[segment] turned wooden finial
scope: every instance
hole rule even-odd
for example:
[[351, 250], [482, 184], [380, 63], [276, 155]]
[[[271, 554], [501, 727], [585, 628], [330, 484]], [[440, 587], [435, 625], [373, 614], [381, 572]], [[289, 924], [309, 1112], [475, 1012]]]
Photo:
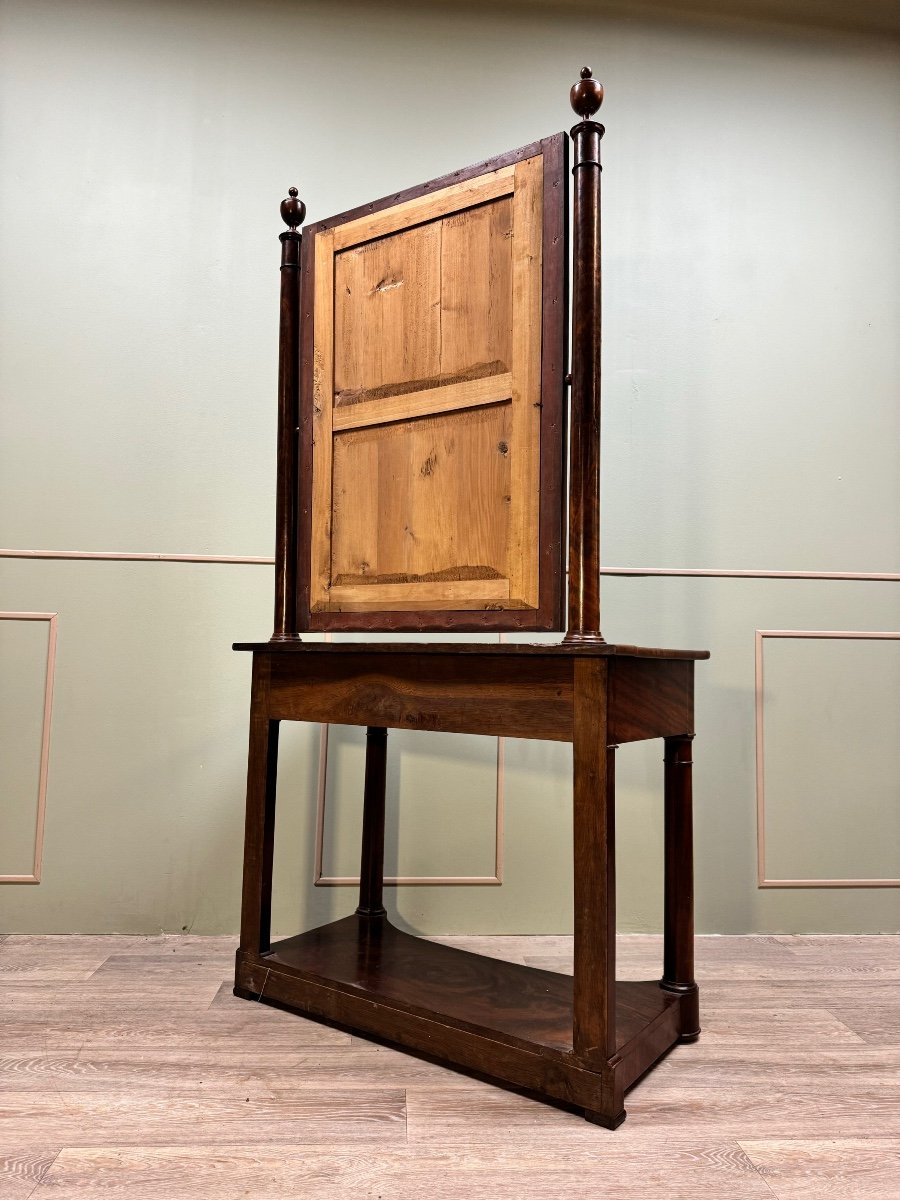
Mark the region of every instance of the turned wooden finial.
[[575, 113], [585, 120], [589, 120], [598, 110], [602, 104], [604, 93], [603, 86], [593, 77], [591, 68], [586, 66], [581, 69], [579, 82], [572, 87], [570, 93], [570, 103]]
[[283, 221], [293, 231], [303, 222], [306, 212], [306, 205], [298, 197], [298, 189], [291, 186], [288, 197], [281, 202], [280, 211]]

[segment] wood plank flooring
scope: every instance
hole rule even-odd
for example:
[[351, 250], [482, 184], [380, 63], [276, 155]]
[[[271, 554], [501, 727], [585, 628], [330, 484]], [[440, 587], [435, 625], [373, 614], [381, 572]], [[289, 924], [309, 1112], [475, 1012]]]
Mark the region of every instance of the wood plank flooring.
[[[898, 1199], [900, 1195], [900, 937], [703, 937], [696, 943], [704, 1032], [697, 1045], [676, 1048], [627, 1095], [627, 1122], [613, 1134], [572, 1115], [357, 1037], [230, 995], [235, 939], [192, 937], [8, 937], [0, 938], [0, 1200], [151, 1199], [275, 1200], [279, 1198], [381, 1200], [557, 1200], [561, 1198], [761, 1200]], [[571, 971], [571, 938], [519, 936], [434, 939], [548, 970]], [[656, 978], [661, 960], [660, 938], [628, 935], [619, 939], [620, 978]]]

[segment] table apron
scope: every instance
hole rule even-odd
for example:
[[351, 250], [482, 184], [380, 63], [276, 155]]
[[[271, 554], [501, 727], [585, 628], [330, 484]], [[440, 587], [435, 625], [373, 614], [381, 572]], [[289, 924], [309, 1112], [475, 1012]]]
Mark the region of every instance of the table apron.
[[[571, 742], [573, 737], [574, 673], [571, 659], [456, 659], [445, 656], [394, 656], [360, 654], [304, 659], [287, 655], [269, 658], [271, 676], [263, 693], [265, 713], [271, 719], [464, 733]], [[612, 744], [693, 733], [693, 661], [609, 658], [608, 742]]]

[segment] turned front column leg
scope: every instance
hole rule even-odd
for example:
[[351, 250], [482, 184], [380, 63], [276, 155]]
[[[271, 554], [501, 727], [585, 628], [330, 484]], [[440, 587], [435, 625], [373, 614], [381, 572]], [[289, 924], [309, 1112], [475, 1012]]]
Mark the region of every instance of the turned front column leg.
[[692, 775], [692, 735], [665, 738], [665, 810], [664, 967], [660, 987], [681, 995], [681, 1042], [694, 1041], [700, 1033], [698, 991], [694, 976], [694, 895], [693, 872]]
[[385, 817], [386, 766], [387, 729], [382, 727], [367, 727], [367, 735], [359, 902], [356, 912], [362, 916], [375, 917], [385, 916], [386, 911], [383, 905], [383, 872]]

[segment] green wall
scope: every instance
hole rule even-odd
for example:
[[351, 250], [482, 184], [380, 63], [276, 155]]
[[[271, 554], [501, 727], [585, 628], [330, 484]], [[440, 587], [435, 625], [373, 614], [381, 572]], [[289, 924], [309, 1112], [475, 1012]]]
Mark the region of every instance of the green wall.
[[[234, 557], [230, 563], [0, 558], [0, 613], [59, 613], [42, 882], [0, 886], [0, 931], [234, 932], [238, 920], [249, 665], [229, 644], [271, 632], [272, 566], [245, 560], [272, 554], [279, 199], [296, 183], [313, 220], [569, 126], [567, 89], [586, 60], [604, 82], [604, 564], [639, 572], [604, 579], [604, 631], [610, 640], [712, 649], [712, 661], [698, 666], [696, 801], [698, 930], [710, 932], [898, 930], [898, 889], [757, 887], [755, 631], [899, 632], [900, 581], [657, 576], [664, 569], [900, 574], [900, 447], [897, 387], [900, 53], [895, 42], [862, 36], [593, 16], [586, 8], [302, 3], [105, 3], [8, 0], [0, 5], [3, 173], [0, 209], [0, 545], [11, 549]], [[772, 878], [900, 878], [900, 640], [764, 639], [766, 858]], [[390, 893], [403, 923], [426, 932], [545, 932], [570, 928], [568, 748], [512, 741], [502, 747], [503, 886], [423, 885]], [[492, 876], [497, 788], [497, 741], [392, 734], [388, 870], [410, 876]], [[39, 772], [47, 622], [0, 621], [0, 874], [30, 872]], [[320, 731], [295, 727], [284, 734], [275, 925], [285, 933], [354, 905], [347, 888], [312, 886]], [[661, 921], [660, 745], [620, 751], [620, 928], [655, 930]], [[354, 873], [362, 760], [356, 731], [331, 730], [325, 781], [325, 875]]]

